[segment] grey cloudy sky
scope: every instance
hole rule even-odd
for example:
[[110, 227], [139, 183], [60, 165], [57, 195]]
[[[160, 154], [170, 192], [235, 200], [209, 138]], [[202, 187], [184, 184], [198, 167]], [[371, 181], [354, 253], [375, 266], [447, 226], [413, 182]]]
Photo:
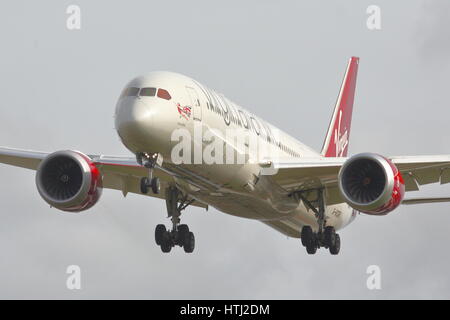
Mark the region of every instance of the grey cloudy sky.
[[[146, 1], [4, 1], [0, 6], [0, 91], [0, 145], [48, 151], [70, 148], [89, 153], [128, 155], [113, 129], [113, 114], [115, 102], [124, 84], [135, 76], [154, 70], [169, 70], [186, 74], [215, 89], [314, 148], [320, 150], [348, 57], [355, 55], [361, 57], [350, 145], [350, 153], [369, 151], [390, 155], [449, 154], [448, 121], [450, 117], [448, 79], [450, 68], [450, 2], [445, 1]], [[85, 213], [70, 216], [49, 208], [37, 193], [32, 171], [0, 165], [0, 298], [256, 298], [273, 299], [366, 298], [450, 298], [450, 232], [450, 212], [448, 204], [401, 207], [386, 217], [359, 216], [353, 224], [341, 231], [342, 253], [336, 257], [323, 250], [309, 257], [296, 239], [289, 239], [260, 223], [225, 215], [213, 209], [208, 212], [190, 207], [182, 218], [196, 233], [197, 246], [195, 254], [187, 255], [179, 249], [163, 255], [152, 239], [155, 225], [166, 221], [165, 203], [133, 194], [124, 199], [119, 192], [106, 190], [97, 206]], [[66, 267], [73, 263], [82, 268], [82, 291], [66, 290]], [[382, 290], [372, 292], [366, 288], [366, 267], [379, 264], [382, 272]], [[67, 31], [65, 9], [71, 4], [81, 6], [82, 28], [78, 31]], [[371, 3], [381, 7], [382, 28], [379, 32], [366, 29], [366, 9]], [[422, 194], [449, 194], [450, 188], [434, 186], [425, 189]]]

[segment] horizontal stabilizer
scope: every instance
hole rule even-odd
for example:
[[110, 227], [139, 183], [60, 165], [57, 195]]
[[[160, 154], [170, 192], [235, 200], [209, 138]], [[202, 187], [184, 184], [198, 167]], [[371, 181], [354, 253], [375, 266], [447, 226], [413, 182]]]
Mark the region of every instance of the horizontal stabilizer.
[[417, 198], [405, 199], [402, 201], [402, 205], [403, 204], [409, 205], [418, 204], [437, 203], [450, 202], [450, 198], [448, 197], [435, 197], [433, 198]]

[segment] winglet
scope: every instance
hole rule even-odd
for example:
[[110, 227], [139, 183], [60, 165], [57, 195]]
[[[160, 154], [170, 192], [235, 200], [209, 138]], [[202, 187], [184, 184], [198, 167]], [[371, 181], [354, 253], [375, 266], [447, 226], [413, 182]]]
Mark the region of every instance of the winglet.
[[351, 57], [348, 64], [340, 90], [324, 143], [322, 150], [321, 155], [325, 157], [343, 157], [347, 156], [353, 107], [359, 59], [358, 57]]

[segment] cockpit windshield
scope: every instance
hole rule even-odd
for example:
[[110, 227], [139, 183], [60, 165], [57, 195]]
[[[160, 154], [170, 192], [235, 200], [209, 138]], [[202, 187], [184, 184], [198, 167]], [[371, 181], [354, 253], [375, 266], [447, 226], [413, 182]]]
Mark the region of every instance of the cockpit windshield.
[[156, 88], [148, 87], [146, 88], [142, 88], [140, 91], [139, 95], [142, 96], [150, 96], [152, 97], [156, 95], [156, 90], [157, 90]]
[[144, 97], [152, 97], [156, 96], [159, 98], [167, 100], [171, 100], [171, 96], [167, 90], [160, 88], [159, 89], [152, 87], [139, 88], [135, 87], [129, 87], [124, 89], [121, 95], [121, 99], [123, 97], [128, 97], [132, 96], [137, 97], [139, 96]]
[[158, 97], [166, 100], [170, 100], [171, 98], [171, 96], [167, 90], [163, 89], [159, 88], [161, 89], [158, 89], [157, 97], [158, 95]]
[[137, 96], [139, 92], [140, 89], [136, 87], [131, 87], [127, 88], [123, 91], [122, 96]]

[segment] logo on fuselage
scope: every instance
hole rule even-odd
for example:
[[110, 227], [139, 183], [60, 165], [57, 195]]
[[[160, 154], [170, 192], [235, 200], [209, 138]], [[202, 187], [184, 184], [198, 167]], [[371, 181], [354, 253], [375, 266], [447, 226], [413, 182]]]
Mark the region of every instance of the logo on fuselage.
[[180, 115], [180, 117], [182, 117], [187, 120], [191, 117], [192, 112], [192, 108], [189, 106], [181, 106], [178, 102], [176, 105], [179, 113]]

